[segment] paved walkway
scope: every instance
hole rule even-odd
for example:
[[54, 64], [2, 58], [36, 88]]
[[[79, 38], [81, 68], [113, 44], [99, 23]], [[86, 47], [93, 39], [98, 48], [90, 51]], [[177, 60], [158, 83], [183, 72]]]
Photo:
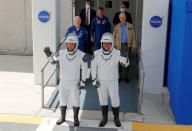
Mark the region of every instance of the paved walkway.
[[[49, 121], [54, 121], [58, 118], [60, 114], [59, 110], [54, 111], [46, 109], [41, 109], [40, 105], [41, 97], [41, 90], [40, 86], [33, 84], [32, 57], [30, 56], [18, 56], [4, 55], [0, 55], [0, 115], [0, 122], [14, 122], [19, 123], [17, 122], [25, 123], [31, 121], [39, 125], [46, 119], [52, 119]], [[120, 118], [125, 123], [130, 123], [124, 125], [131, 125], [132, 130], [143, 130], [145, 128], [149, 131], [155, 129], [160, 130], [159, 126], [167, 128], [175, 129], [177, 127], [182, 128], [182, 131], [184, 131], [185, 127], [175, 126], [174, 121], [171, 116], [169, 112], [169, 108], [167, 103], [163, 101], [162, 95], [150, 94], [144, 94], [143, 97], [142, 111], [144, 118], [144, 123], [133, 123], [130, 121], [138, 121], [141, 117], [135, 114], [127, 113], [120, 113]], [[100, 111], [90, 111], [80, 110], [80, 117], [85, 123], [94, 122], [96, 127], [101, 117]], [[49, 98], [54, 89], [53, 87], [47, 87], [45, 91], [45, 101]], [[72, 110], [67, 110], [67, 119], [72, 119], [73, 115]], [[109, 120], [113, 120], [112, 111], [109, 114]], [[165, 125], [152, 125], [157, 123], [160, 124], [167, 124]], [[20, 117], [25, 118], [23, 122], [22, 119], [17, 119]], [[114, 125], [112, 121], [110, 121], [111, 125], [110, 126]], [[152, 124], [145, 124], [150, 123]]]
[[73, 120], [71, 119], [66, 119], [68, 120], [61, 125], [57, 126], [55, 123], [57, 119], [58, 118], [43, 117], [35, 116], [37, 117], [32, 116], [16, 115], [4, 114], [0, 114], [0, 130], [3, 131], [13, 131], [20, 130], [39, 131], [61, 131], [59, 130], [66, 131], [190, 131], [192, 130], [192, 126], [175, 125], [167, 124], [151, 124], [147, 123], [131, 122], [122, 122], [122, 127], [117, 128], [116, 126], [115, 128], [113, 121], [109, 121], [105, 127], [103, 128], [98, 128], [99, 120], [80, 120], [80, 127], [75, 128], [73, 125]]

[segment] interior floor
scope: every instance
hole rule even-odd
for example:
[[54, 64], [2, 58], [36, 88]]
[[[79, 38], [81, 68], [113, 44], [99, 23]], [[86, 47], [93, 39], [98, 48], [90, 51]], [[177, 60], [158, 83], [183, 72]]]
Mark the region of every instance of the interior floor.
[[[139, 91], [138, 88], [138, 66], [137, 59], [135, 56], [134, 58], [130, 58], [131, 64], [129, 67], [129, 78], [130, 82], [128, 83], [122, 81], [119, 83], [119, 87], [120, 105], [120, 111], [123, 112], [134, 112], [134, 113], [138, 112]], [[84, 110], [92, 110], [96, 111], [100, 110], [99, 100], [98, 95], [97, 89], [93, 87], [91, 80], [92, 79], [88, 79], [86, 82], [86, 84], [85, 88], [81, 90], [80, 99], [80, 108]], [[57, 92], [56, 97], [49, 98], [52, 99], [54, 99], [54, 101], [52, 105], [54, 107], [59, 101], [58, 94]], [[71, 99], [68, 99], [68, 108], [72, 108], [71, 101]], [[111, 107], [110, 101], [109, 99], [109, 104]], [[110, 110], [112, 109], [110, 108], [109, 108]]]

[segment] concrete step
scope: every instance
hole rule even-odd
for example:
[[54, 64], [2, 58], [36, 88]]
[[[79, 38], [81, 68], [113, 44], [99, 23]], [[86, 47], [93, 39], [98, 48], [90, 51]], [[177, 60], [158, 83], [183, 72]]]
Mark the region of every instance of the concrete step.
[[67, 119], [63, 124], [58, 126], [58, 125], [55, 124], [57, 120], [56, 118], [44, 118], [44, 119], [37, 129], [35, 130], [38, 131], [61, 131], [59, 130], [68, 131], [132, 131], [132, 123], [130, 122], [122, 122], [122, 126], [121, 127], [117, 127], [115, 126], [113, 121], [108, 121], [108, 122], [105, 127], [101, 128], [98, 127], [100, 121], [98, 120], [80, 120], [80, 126], [78, 127], [74, 127], [72, 119]]
[[[128, 122], [144, 122], [144, 118], [143, 114], [135, 113], [128, 113], [120, 112], [119, 117], [121, 121]], [[101, 120], [102, 118], [101, 111], [82, 110], [81, 109], [79, 113], [79, 117], [80, 119], [91, 120]], [[58, 108], [55, 113], [53, 110], [43, 109], [41, 109], [41, 110], [38, 115], [38, 116], [47, 117], [52, 117], [57, 118], [55, 117], [59, 118], [60, 116], [60, 111]], [[73, 111], [72, 109], [68, 109], [66, 113], [66, 118], [69, 119], [73, 119]], [[114, 118], [112, 111], [109, 111], [108, 118], [109, 120], [113, 121], [113, 116]]]

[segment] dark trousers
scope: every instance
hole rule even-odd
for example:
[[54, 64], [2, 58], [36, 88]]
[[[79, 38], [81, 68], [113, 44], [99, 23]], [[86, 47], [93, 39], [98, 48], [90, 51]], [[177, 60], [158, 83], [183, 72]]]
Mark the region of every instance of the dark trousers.
[[88, 36], [88, 37], [85, 48], [85, 52], [89, 54], [93, 54], [92, 47], [93, 43], [91, 42], [91, 38], [90, 27], [91, 29], [90, 25], [84, 25], [85, 30], [86, 29]]
[[[120, 64], [119, 65], [119, 75], [120, 79], [127, 81], [129, 81], [129, 67], [125, 67]], [[120, 48], [121, 55], [128, 57], [130, 56], [131, 49], [129, 48], [128, 48], [127, 44], [123, 43], [121, 45], [121, 50]]]

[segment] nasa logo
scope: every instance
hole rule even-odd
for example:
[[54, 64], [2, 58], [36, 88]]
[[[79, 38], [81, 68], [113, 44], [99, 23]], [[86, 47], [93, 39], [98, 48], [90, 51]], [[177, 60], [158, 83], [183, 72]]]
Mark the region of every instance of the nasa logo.
[[150, 20], [150, 22], [151, 26], [155, 28], [159, 28], [162, 24], [162, 19], [164, 19], [159, 16], [153, 16]]
[[43, 23], [47, 23], [50, 19], [50, 13], [46, 11], [41, 11], [40, 13], [39, 11], [38, 17], [39, 21]]

